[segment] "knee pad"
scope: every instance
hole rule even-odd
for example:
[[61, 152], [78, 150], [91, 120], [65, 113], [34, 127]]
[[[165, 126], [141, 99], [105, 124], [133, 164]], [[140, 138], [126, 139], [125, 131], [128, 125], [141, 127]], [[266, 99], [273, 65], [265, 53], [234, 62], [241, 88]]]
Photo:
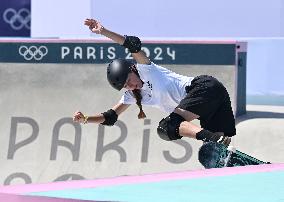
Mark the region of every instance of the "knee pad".
[[160, 138], [167, 141], [175, 140], [183, 138], [181, 137], [179, 133], [179, 127], [181, 123], [182, 122], [186, 120], [181, 116], [180, 115], [173, 112], [168, 116], [160, 121], [157, 130], [157, 132]]

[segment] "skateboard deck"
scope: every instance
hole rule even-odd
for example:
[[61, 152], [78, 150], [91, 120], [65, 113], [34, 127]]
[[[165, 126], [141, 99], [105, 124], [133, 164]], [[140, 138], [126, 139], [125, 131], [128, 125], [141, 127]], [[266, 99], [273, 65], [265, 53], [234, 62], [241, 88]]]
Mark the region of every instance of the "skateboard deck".
[[199, 150], [198, 157], [200, 163], [206, 168], [214, 168], [229, 167], [242, 166], [249, 165], [270, 164], [269, 162], [264, 162], [235, 149], [235, 148], [230, 146], [228, 147], [222, 144], [214, 142], [207, 142], [203, 144]]

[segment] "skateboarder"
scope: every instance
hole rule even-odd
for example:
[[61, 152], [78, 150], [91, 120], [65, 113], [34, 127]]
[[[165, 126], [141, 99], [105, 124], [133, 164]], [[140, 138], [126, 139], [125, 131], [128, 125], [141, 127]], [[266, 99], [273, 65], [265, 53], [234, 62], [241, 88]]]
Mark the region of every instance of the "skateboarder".
[[[189, 76], [180, 75], [165, 68], [157, 65], [150, 61], [150, 60], [141, 49], [141, 42], [139, 38], [135, 36], [123, 36], [107, 29], [99, 22], [93, 19], [86, 19], [84, 23], [93, 33], [100, 34], [110, 39], [126, 48], [131, 52], [136, 64], [124, 59], [116, 59], [110, 62], [107, 67], [107, 78], [111, 86], [117, 90], [125, 89], [125, 91], [117, 104], [110, 109], [100, 114], [88, 116], [79, 111], [75, 112], [73, 119], [76, 122], [87, 124], [88, 123], [95, 123], [112, 126], [117, 120], [119, 115], [127, 109], [132, 104], [137, 104], [140, 110], [138, 119], [146, 117], [142, 107], [144, 105], [154, 106], [170, 114], [161, 120], [157, 128], [157, 133], [161, 139], [168, 141], [175, 140], [185, 137], [188, 137], [208, 142], [209, 141], [217, 142], [227, 145], [230, 143], [230, 137], [236, 135], [235, 122], [233, 114], [229, 95], [225, 87], [217, 79], [207, 75], [202, 75], [194, 78]], [[191, 122], [195, 119], [199, 119], [201, 128]]]

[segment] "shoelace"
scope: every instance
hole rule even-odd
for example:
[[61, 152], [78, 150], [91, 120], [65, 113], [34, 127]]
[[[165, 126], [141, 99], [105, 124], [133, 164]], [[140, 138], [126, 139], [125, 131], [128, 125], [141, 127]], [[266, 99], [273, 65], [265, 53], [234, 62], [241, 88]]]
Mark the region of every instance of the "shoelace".
[[217, 141], [217, 143], [223, 143], [224, 139], [225, 141], [225, 136], [221, 136]]

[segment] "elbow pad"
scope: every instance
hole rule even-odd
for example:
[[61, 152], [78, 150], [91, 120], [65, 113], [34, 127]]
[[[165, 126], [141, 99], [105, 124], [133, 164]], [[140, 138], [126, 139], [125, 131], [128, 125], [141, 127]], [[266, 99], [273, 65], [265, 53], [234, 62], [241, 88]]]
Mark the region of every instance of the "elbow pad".
[[128, 50], [132, 53], [136, 53], [140, 51], [141, 49], [141, 44], [142, 46], [140, 39], [138, 37], [134, 36], [129, 36], [125, 35], [125, 40], [123, 44], [124, 47], [130, 49]]
[[111, 109], [101, 114], [104, 116], [105, 120], [103, 123], [100, 124], [104, 125], [113, 126], [114, 124], [117, 120], [118, 116], [114, 110], [112, 109]]

